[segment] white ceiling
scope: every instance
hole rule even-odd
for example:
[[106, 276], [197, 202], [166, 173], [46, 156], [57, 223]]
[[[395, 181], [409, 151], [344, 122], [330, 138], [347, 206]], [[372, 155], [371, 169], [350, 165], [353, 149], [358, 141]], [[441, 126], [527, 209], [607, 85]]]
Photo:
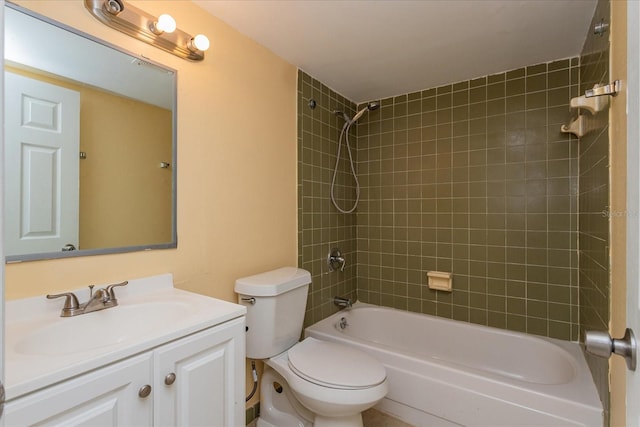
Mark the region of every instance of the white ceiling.
[[586, 37], [597, 0], [344, 0], [244, 0], [194, 0], [198, 5], [354, 102], [358, 103], [406, 93], [540, 63], [579, 55]]

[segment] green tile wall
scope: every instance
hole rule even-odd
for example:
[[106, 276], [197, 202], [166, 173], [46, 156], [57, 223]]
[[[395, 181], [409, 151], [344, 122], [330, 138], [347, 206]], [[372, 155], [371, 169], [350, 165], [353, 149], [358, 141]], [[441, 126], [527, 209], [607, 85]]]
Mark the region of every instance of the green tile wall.
[[[569, 99], [578, 93], [578, 57], [529, 67], [382, 100], [380, 110], [364, 115], [357, 127], [358, 143], [358, 171], [363, 188], [357, 219], [357, 296], [362, 301], [507, 329], [571, 340], [578, 339], [577, 210], [578, 143], [576, 139], [560, 132], [560, 126], [570, 118]], [[431, 270], [454, 272], [453, 293], [429, 290], [426, 284], [426, 273]]]
[[[579, 160], [579, 243], [580, 327], [581, 337], [585, 330], [607, 331], [609, 322], [609, 297], [610, 293], [608, 249], [609, 243], [609, 218], [607, 214], [609, 202], [609, 162], [608, 109], [594, 115], [584, 112], [593, 130], [580, 139]], [[600, 37], [589, 31], [582, 51], [580, 73], [581, 78], [580, 93], [593, 87], [595, 83], [605, 84], [609, 83], [609, 45], [608, 36]], [[609, 407], [608, 376], [608, 360], [585, 354], [606, 411]], [[610, 9], [609, 1], [599, 1], [590, 28], [603, 19], [609, 23]]]
[[[338, 138], [344, 122], [342, 115], [336, 116], [333, 111], [345, 111], [351, 118], [355, 112], [355, 104], [330, 89], [304, 72], [298, 71], [298, 266], [311, 272], [312, 279], [305, 318], [305, 327], [328, 316], [339, 309], [331, 303], [334, 296], [344, 296], [357, 300], [355, 278], [357, 262], [356, 241], [356, 214], [342, 214], [337, 212], [331, 203], [329, 196], [338, 145]], [[343, 146], [336, 183], [336, 195], [341, 206], [351, 206], [355, 196], [355, 184], [351, 177], [347, 151]], [[327, 255], [332, 247], [339, 247], [348, 262], [344, 271], [329, 272], [327, 266]], [[353, 148], [356, 142], [354, 127], [351, 135]], [[310, 100], [315, 100], [316, 106], [313, 110], [309, 105]], [[356, 157], [357, 152], [354, 148], [351, 153]]]
[[[581, 278], [599, 284], [578, 289], [578, 140], [558, 131], [572, 114], [567, 101], [578, 94], [578, 73], [597, 75], [600, 71], [579, 70], [577, 57], [525, 68], [382, 100], [380, 109], [364, 115], [352, 131], [352, 143], [363, 194], [356, 214], [339, 214], [330, 203], [329, 192], [339, 133], [344, 121], [332, 113], [338, 109], [352, 116], [359, 107], [300, 70], [298, 79], [299, 207], [299, 265], [312, 272], [313, 283], [308, 301], [305, 326], [336, 312], [331, 302], [333, 295], [471, 322], [576, 341], [587, 319], [608, 320], [606, 292], [593, 274], [602, 263], [602, 223], [602, 203], [587, 208], [589, 201], [602, 196], [602, 184], [588, 191], [585, 182], [603, 178], [600, 168], [587, 173], [586, 159], [601, 165], [592, 142], [580, 143], [581, 222]], [[454, 272], [454, 292], [449, 294], [427, 289], [426, 272], [432, 270]], [[339, 165], [339, 193], [345, 206], [353, 201], [354, 189], [345, 160]], [[339, 246], [348, 257], [346, 272], [327, 272], [326, 255], [332, 246]], [[582, 56], [583, 64], [598, 63], [599, 54]], [[583, 308], [578, 305], [578, 294], [587, 303]], [[316, 109], [308, 107], [311, 99], [316, 100]], [[597, 229], [590, 232], [586, 223]]]

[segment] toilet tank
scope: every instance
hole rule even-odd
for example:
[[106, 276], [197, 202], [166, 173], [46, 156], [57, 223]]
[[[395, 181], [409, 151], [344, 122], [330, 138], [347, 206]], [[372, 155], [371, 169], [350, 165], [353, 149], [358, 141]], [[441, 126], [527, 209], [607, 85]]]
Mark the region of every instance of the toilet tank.
[[284, 267], [275, 270], [239, 279], [235, 282], [235, 291], [238, 295], [238, 302], [247, 308], [246, 321], [247, 328], [246, 337], [246, 357], [254, 359], [265, 359], [270, 358], [287, 350], [299, 341], [304, 319], [308, 289], [312, 277], [308, 271], [292, 267]]

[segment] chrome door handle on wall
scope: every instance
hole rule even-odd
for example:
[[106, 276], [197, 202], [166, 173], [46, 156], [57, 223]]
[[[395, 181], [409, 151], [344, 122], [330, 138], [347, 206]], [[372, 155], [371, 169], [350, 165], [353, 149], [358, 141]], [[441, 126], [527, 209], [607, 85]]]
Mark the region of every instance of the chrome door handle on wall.
[[624, 357], [629, 370], [635, 371], [636, 367], [637, 351], [637, 345], [632, 329], [626, 328], [624, 337], [620, 339], [612, 339], [608, 332], [594, 331], [587, 331], [585, 334], [585, 343], [586, 351], [597, 356], [608, 358], [614, 353]]

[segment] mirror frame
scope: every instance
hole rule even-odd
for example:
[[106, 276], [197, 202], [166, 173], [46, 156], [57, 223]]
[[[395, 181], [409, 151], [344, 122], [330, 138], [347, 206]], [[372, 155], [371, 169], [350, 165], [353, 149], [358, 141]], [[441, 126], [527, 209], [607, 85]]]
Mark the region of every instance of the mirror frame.
[[[5, 6], [48, 24], [52, 25], [95, 43], [97, 43], [132, 57], [136, 58], [173, 73], [174, 77], [171, 90], [173, 94], [172, 113], [172, 162], [171, 166], [172, 174], [172, 205], [171, 210], [172, 220], [171, 241], [166, 243], [93, 249], [68, 251], [35, 253], [19, 255], [5, 255], [5, 263], [9, 264], [30, 261], [72, 258], [86, 256], [104, 255], [164, 249], [173, 249], [177, 248], [177, 139], [177, 85], [178, 75], [177, 70], [152, 60], [142, 55], [135, 54], [121, 47], [103, 40], [65, 24], [16, 4], [6, 1]], [[1, 212], [0, 217], [4, 217], [4, 212]], [[3, 57], [3, 71], [4, 69], [4, 55]]]

